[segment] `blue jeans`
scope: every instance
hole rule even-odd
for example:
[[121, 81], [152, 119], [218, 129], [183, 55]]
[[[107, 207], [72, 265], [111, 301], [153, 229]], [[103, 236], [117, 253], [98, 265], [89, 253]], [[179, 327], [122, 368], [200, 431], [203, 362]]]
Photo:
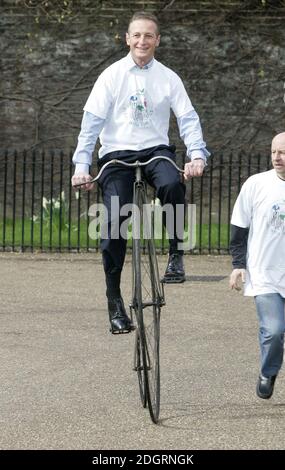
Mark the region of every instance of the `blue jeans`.
[[283, 362], [283, 352], [285, 324], [284, 312], [285, 306], [285, 299], [279, 293], [272, 293], [268, 294], [258, 295], [255, 297], [255, 301], [259, 322], [259, 340], [261, 356], [261, 372], [263, 376], [268, 377], [278, 374]]

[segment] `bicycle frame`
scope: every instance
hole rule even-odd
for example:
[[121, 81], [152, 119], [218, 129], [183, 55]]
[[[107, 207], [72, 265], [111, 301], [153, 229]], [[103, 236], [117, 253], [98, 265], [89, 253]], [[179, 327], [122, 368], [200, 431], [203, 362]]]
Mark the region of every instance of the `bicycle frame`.
[[114, 159], [104, 164], [96, 177], [90, 180], [88, 184], [98, 181], [106, 167], [113, 165], [120, 165], [135, 168], [135, 178], [133, 196], [133, 203], [136, 210], [133, 210], [133, 241], [132, 266], [132, 300], [130, 306], [132, 320], [136, 325], [134, 356], [134, 369], [137, 373], [141, 400], [143, 407], [148, 406], [151, 418], [154, 423], [158, 422], [160, 407], [160, 363], [159, 359], [160, 341], [160, 314], [161, 308], [165, 303], [163, 285], [159, 277], [159, 273], [152, 227], [148, 220], [144, 220], [148, 235], [144, 245], [141, 227], [141, 217], [144, 206], [147, 202], [146, 195], [146, 185], [142, 178], [142, 167], [156, 160], [167, 160], [181, 173], [185, 173], [169, 157], [157, 156], [145, 162], [128, 163], [121, 160]]

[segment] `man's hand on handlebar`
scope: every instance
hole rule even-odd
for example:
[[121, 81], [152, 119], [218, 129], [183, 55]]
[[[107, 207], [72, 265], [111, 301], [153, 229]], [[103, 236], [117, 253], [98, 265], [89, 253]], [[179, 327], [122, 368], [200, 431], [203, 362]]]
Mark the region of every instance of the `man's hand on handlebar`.
[[184, 169], [184, 177], [186, 181], [193, 177], [200, 176], [202, 176], [205, 165], [205, 161], [201, 158], [198, 159], [198, 158], [185, 164]]
[[77, 173], [79, 174], [74, 174], [71, 180], [72, 186], [75, 190], [82, 189], [88, 191], [92, 190], [94, 187], [94, 183], [87, 183], [92, 180], [92, 176], [86, 173]]

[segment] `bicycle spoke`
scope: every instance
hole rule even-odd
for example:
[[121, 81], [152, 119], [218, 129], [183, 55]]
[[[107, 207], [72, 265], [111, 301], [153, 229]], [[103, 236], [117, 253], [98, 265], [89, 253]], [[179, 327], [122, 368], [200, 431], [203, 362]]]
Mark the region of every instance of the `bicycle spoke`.
[[146, 407], [147, 403], [146, 390], [144, 372], [142, 353], [142, 344], [139, 333], [139, 332], [138, 328], [136, 331], [135, 346], [134, 368], [134, 369], [137, 373], [139, 385], [140, 395], [142, 404], [144, 408]]

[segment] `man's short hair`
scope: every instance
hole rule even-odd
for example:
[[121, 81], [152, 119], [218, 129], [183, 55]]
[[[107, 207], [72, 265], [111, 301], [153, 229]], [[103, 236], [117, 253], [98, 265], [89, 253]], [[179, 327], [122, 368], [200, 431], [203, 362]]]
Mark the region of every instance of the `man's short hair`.
[[131, 18], [128, 25], [128, 29], [129, 31], [130, 24], [135, 21], [138, 20], [146, 20], [153, 21], [156, 25], [157, 29], [157, 33], [158, 35], [160, 34], [160, 30], [159, 23], [157, 17], [153, 14], [148, 12], [142, 11], [137, 11], [139, 12], [135, 12]]

